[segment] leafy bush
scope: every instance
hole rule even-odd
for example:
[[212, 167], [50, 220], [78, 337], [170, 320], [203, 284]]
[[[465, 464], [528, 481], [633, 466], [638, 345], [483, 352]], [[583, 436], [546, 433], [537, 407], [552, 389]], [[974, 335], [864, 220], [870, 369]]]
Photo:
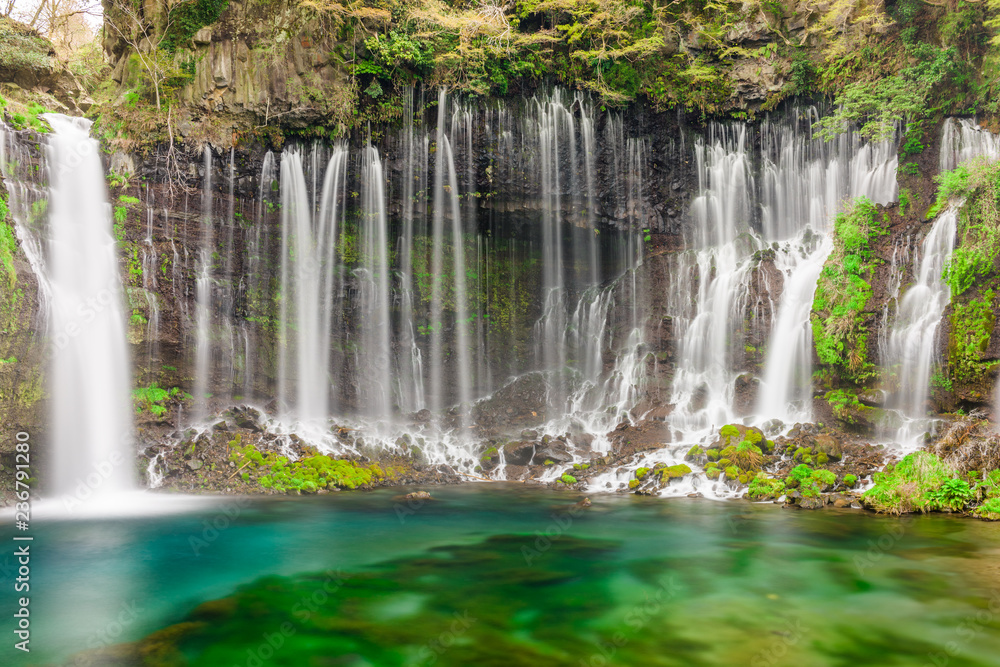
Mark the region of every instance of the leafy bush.
[[873, 474], [875, 485], [861, 496], [862, 502], [875, 511], [893, 514], [899, 514], [918, 510], [925, 512], [934, 507], [928, 497], [928, 492], [937, 490], [952, 477], [952, 470], [934, 455], [927, 452], [916, 452], [905, 457], [898, 463], [886, 467], [885, 471]]
[[749, 497], [756, 500], [773, 498], [777, 498], [784, 494], [785, 488], [785, 481], [778, 479], [774, 479], [768, 478], [766, 474], [759, 471], [750, 483], [748, 490]]
[[929, 490], [925, 493], [928, 509], [940, 509], [947, 508], [957, 511], [963, 509], [972, 500], [974, 495], [967, 481], [956, 479], [951, 479], [944, 482], [938, 489]]

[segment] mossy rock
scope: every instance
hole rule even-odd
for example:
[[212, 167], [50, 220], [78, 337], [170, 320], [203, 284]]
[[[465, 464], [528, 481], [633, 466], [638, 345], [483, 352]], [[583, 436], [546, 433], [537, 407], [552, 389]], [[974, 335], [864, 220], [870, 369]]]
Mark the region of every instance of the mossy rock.
[[843, 454], [843, 449], [841, 444], [837, 439], [830, 435], [826, 434], [820, 434], [814, 439], [813, 446], [813, 450], [826, 456], [831, 461], [841, 461]]
[[711, 480], [717, 480], [721, 475], [721, 470], [716, 467], [712, 468], [706, 468], [704, 472], [707, 478]]
[[702, 463], [707, 459], [705, 449], [699, 445], [694, 445], [689, 450], [685, 456], [685, 460], [696, 463]]
[[665, 481], [672, 479], [680, 478], [688, 474], [692, 474], [692, 469], [686, 464], [676, 464], [678, 465], [669, 466], [662, 468], [659, 472], [661, 479]]
[[628, 487], [631, 491], [632, 490], [636, 489], [639, 485], [640, 484], [639, 480], [635, 479], [628, 481]]
[[650, 469], [647, 467], [639, 467], [635, 472], [635, 476], [637, 480], [642, 480], [648, 473]]
[[762, 431], [756, 427], [752, 427], [735, 424], [729, 424], [722, 427], [719, 432], [720, 437], [717, 441], [713, 443], [710, 449], [718, 450], [722, 450], [731, 445], [736, 445], [743, 441], [748, 441], [753, 444], [765, 449], [767, 441]]

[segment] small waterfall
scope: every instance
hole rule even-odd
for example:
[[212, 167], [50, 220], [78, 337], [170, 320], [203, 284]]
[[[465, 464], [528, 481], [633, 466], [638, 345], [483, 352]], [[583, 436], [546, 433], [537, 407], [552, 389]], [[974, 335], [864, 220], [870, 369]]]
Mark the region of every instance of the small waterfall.
[[48, 152], [50, 187], [49, 225], [44, 277], [48, 279], [51, 293], [49, 330], [53, 347], [50, 379], [53, 452], [53, 490], [58, 494], [75, 495], [83, 477], [96, 473], [102, 480], [93, 495], [105, 495], [134, 487], [134, 460], [130, 397], [130, 370], [126, 344], [123, 298], [109, 204], [98, 142], [89, 136], [90, 121], [53, 114], [45, 114], [55, 133], [49, 139]]
[[937, 218], [923, 242], [918, 265], [915, 271], [916, 283], [907, 290], [899, 304], [888, 343], [886, 365], [890, 368], [898, 368], [896, 390], [890, 398], [889, 405], [903, 416], [903, 423], [895, 435], [896, 442], [907, 448], [915, 448], [929, 424], [925, 417], [931, 371], [936, 355], [937, 332], [945, 309], [950, 301], [950, 290], [941, 278], [943, 267], [954, 248], [957, 225], [958, 206], [951, 206]]
[[210, 146], [206, 144], [204, 151], [204, 177], [202, 185], [202, 220], [203, 224], [201, 244], [198, 257], [198, 271], [196, 281], [196, 338], [195, 347], [194, 418], [197, 423], [208, 417], [208, 395], [212, 357], [211, 323], [212, 313], [212, 280], [211, 275], [214, 241], [213, 197], [212, 192], [212, 164], [213, 158]]
[[963, 119], [948, 118], [943, 122], [942, 131], [941, 146], [939, 156], [939, 172], [952, 170], [962, 163], [979, 156], [986, 156], [992, 159], [1000, 159], [1000, 136], [981, 128], [974, 119]]
[[433, 408], [439, 410], [445, 407], [444, 348], [444, 301], [446, 297], [443, 281], [445, 276], [444, 253], [447, 238], [445, 228], [446, 216], [451, 222], [450, 238], [452, 262], [452, 288], [451, 297], [454, 304], [454, 336], [452, 342], [452, 356], [456, 362], [454, 366], [457, 401], [461, 407], [471, 403], [473, 380], [469, 354], [465, 248], [465, 241], [455, 163], [450, 141], [445, 129], [447, 97], [443, 88], [439, 93], [436, 144], [436, 163], [434, 173], [433, 212], [433, 252], [431, 284], [431, 380]]
[[[412, 122], [406, 125], [404, 140], [405, 161], [403, 190], [402, 233], [399, 249], [400, 280], [401, 284], [400, 323], [401, 331], [398, 390], [398, 404], [402, 412], [415, 412], [425, 407], [423, 357], [416, 337], [414, 321], [413, 246], [417, 192], [423, 193], [423, 188], [415, 184], [415, 179], [426, 173], [421, 167], [426, 159], [426, 143], [417, 137]], [[404, 107], [413, 108], [413, 88], [407, 91]]]
[[817, 281], [824, 264], [832, 248], [831, 242], [826, 239], [813, 249], [791, 249], [776, 256], [776, 268], [785, 276], [780, 304], [769, 340], [764, 376], [759, 390], [756, 413], [763, 419], [777, 419], [787, 423], [812, 420], [812, 333], [809, 322]]
[[[845, 133], [831, 144], [800, 130], [797, 124], [763, 122], [762, 129], [764, 186], [761, 194], [764, 240], [792, 240], [775, 249], [775, 266], [783, 275], [784, 283], [769, 337], [763, 380], [758, 392], [756, 413], [764, 420], [776, 418], [784, 422], [808, 421], [812, 420], [812, 333], [809, 318], [819, 275], [833, 245], [828, 238], [817, 239], [817, 235], [827, 233], [831, 221], [847, 198], [865, 196], [882, 205], [894, 201], [897, 195], [895, 173], [897, 159], [894, 144], [888, 141], [873, 145], [863, 144], [854, 133]], [[819, 117], [811, 107], [805, 114], [811, 126]]]
[[388, 235], [382, 167], [377, 150], [369, 145], [364, 149], [362, 169], [363, 177], [363, 199], [362, 220], [359, 238], [362, 249], [362, 266], [356, 270], [360, 285], [361, 328], [358, 367], [358, 381], [365, 411], [370, 417], [387, 420], [391, 417], [392, 408], [391, 361], [389, 303]]
[[[330, 411], [330, 347], [335, 271], [335, 246], [341, 217], [347, 166], [347, 146], [338, 143], [333, 149], [326, 168], [318, 212], [307, 187], [301, 149], [287, 148], [282, 155], [280, 187], [281, 207], [281, 267], [279, 355], [279, 387], [280, 403], [300, 423], [323, 427]], [[289, 394], [294, 380], [294, 398]]]
[[675, 304], [674, 317], [683, 330], [671, 400], [676, 406], [670, 420], [680, 431], [700, 430], [732, 420], [733, 384], [735, 375], [730, 346], [731, 323], [744, 306], [746, 293], [746, 276], [750, 268], [750, 253], [757, 247], [753, 237], [746, 235], [737, 240], [737, 235], [748, 230], [752, 214], [751, 197], [754, 187], [746, 145], [746, 126], [741, 124], [733, 127], [713, 125], [710, 144], [698, 139], [695, 148], [698, 182], [698, 196], [691, 203], [691, 214], [698, 236], [696, 240], [699, 250], [682, 253], [674, 264], [672, 274], [682, 282], [678, 292], [684, 293], [683, 283], [697, 284], [693, 304]]

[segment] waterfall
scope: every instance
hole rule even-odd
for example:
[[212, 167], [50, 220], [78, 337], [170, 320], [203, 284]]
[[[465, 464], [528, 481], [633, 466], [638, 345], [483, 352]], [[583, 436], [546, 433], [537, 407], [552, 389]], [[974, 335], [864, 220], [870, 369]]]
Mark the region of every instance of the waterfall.
[[769, 339], [763, 380], [759, 389], [756, 412], [762, 419], [776, 419], [788, 423], [812, 420], [812, 333], [809, 322], [817, 281], [824, 264], [832, 248], [832, 244], [827, 238], [811, 251], [794, 249], [778, 254], [775, 261], [776, 267], [785, 277], [780, 303]]
[[1000, 136], [981, 128], [974, 119], [964, 119], [946, 118], [942, 126], [942, 134], [939, 158], [939, 172], [952, 170], [962, 163], [979, 156], [986, 156], [992, 159], [1000, 159]]
[[362, 169], [363, 177], [363, 199], [362, 220], [359, 238], [362, 250], [362, 266], [356, 270], [360, 282], [361, 320], [358, 372], [361, 396], [368, 416], [383, 419], [391, 418], [392, 398], [391, 376], [392, 372], [390, 338], [389, 299], [388, 234], [382, 168], [377, 150], [369, 145], [364, 149]]
[[[292, 147], [283, 152], [280, 166], [281, 236], [280, 318], [279, 349], [279, 387], [280, 403], [299, 423], [323, 428], [330, 411], [330, 342], [334, 296], [335, 262], [335, 246], [341, 217], [347, 166], [347, 146], [339, 143], [333, 149], [326, 167], [318, 211], [307, 187], [301, 149]], [[294, 395], [291, 384], [294, 379]]]
[[130, 398], [130, 370], [125, 335], [124, 299], [119, 275], [115, 241], [111, 234], [112, 222], [98, 142], [89, 137], [90, 121], [47, 113], [45, 117], [54, 130], [48, 145], [50, 192], [48, 241], [44, 273], [50, 288], [49, 316], [52, 351], [50, 378], [53, 455], [53, 490], [60, 495], [75, 495], [87, 474], [102, 479], [97, 488], [86, 482], [96, 496], [130, 489], [134, 484], [134, 461]]
[[[400, 280], [401, 284], [400, 323], [401, 332], [398, 389], [398, 404], [402, 412], [415, 412], [425, 407], [423, 356], [416, 338], [414, 322], [413, 247], [417, 192], [423, 193], [423, 188], [415, 185], [414, 180], [426, 172], [421, 167], [426, 157], [426, 142], [418, 139], [412, 122], [406, 125], [404, 138], [405, 164], [403, 176], [402, 227], [399, 249]], [[413, 89], [409, 88], [405, 102], [406, 108], [413, 108]]]
[[214, 231], [212, 184], [212, 154], [210, 145], [204, 146], [204, 177], [202, 185], [202, 238], [198, 258], [198, 272], [196, 280], [196, 335], [195, 350], [194, 417], [195, 421], [204, 421], [208, 415], [208, 394], [210, 378], [212, 353], [211, 328], [212, 299], [211, 270], [213, 255]]
[[731, 323], [744, 306], [750, 252], [757, 246], [749, 235], [737, 240], [737, 235], [748, 230], [752, 214], [751, 197], [754, 187], [746, 145], [746, 126], [741, 124], [732, 127], [717, 125], [711, 127], [710, 144], [700, 139], [694, 144], [699, 191], [691, 205], [691, 215], [696, 231], [696, 250], [684, 253], [674, 262], [672, 274], [679, 281], [678, 298], [685, 299], [686, 286], [695, 284], [693, 304], [675, 302], [672, 313], [682, 332], [671, 400], [675, 407], [670, 421], [680, 431], [701, 430], [715, 424], [726, 423], [734, 418], [732, 408], [734, 372], [730, 347]]
[[[831, 221], [847, 198], [863, 196], [884, 205], [897, 197], [895, 173], [897, 158], [893, 142], [887, 141], [872, 145], [863, 143], [855, 133], [845, 133], [830, 144], [800, 130], [797, 124], [765, 122], [761, 124], [764, 183], [761, 194], [762, 228], [765, 241], [787, 241], [775, 248], [775, 266], [785, 279], [771, 328], [762, 382], [758, 392], [756, 413], [765, 419], [777, 418], [783, 422], [808, 421], [812, 420], [812, 333], [809, 319], [819, 274], [833, 246], [829, 239], [815, 237], [828, 233]], [[805, 114], [811, 125], [819, 117], [811, 107]]]
[[915, 270], [916, 282], [907, 290], [899, 304], [888, 343], [886, 367], [899, 369], [896, 378], [898, 387], [890, 399], [889, 405], [900, 413], [904, 421], [895, 435], [896, 442], [907, 448], [914, 448], [920, 445], [919, 439], [927, 429], [929, 422], [925, 419], [931, 369], [936, 356], [937, 332], [945, 309], [950, 301], [950, 290], [941, 278], [944, 265], [954, 248], [957, 225], [958, 206], [951, 206], [937, 218], [923, 242], [918, 265]]

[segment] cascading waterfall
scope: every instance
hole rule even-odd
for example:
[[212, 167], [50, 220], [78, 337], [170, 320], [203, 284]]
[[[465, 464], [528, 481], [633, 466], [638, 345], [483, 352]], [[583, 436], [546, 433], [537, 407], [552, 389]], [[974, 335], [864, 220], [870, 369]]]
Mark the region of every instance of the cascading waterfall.
[[362, 169], [364, 186], [361, 233], [362, 265], [356, 272], [360, 280], [361, 320], [361, 345], [359, 349], [358, 378], [366, 411], [369, 417], [389, 419], [392, 411], [391, 362], [389, 303], [388, 227], [386, 218], [382, 168], [377, 150], [369, 145], [364, 150]]
[[203, 421], [208, 415], [208, 393], [211, 369], [212, 353], [211, 326], [212, 300], [212, 284], [211, 272], [214, 238], [213, 201], [212, 190], [212, 154], [210, 146], [206, 145], [204, 149], [204, 177], [202, 187], [202, 240], [198, 257], [198, 272], [196, 280], [196, 336], [195, 349], [194, 418], [196, 422]]
[[[425, 407], [423, 355], [417, 342], [414, 323], [413, 245], [417, 193], [424, 190], [413, 182], [418, 174], [425, 174], [427, 169], [419, 169], [427, 157], [427, 144], [416, 136], [413, 123], [408, 123], [405, 129], [404, 143], [405, 159], [403, 191], [402, 234], [399, 247], [401, 292], [400, 299], [400, 321], [401, 335], [398, 388], [398, 404], [402, 412], [415, 412]], [[413, 90], [409, 88], [405, 102], [406, 108], [413, 108]]]
[[691, 203], [691, 214], [699, 237], [694, 242], [699, 249], [682, 254], [673, 267], [672, 275], [681, 279], [681, 290], [676, 290], [681, 299], [685, 298], [683, 280], [698, 281], [692, 304], [675, 304], [674, 316], [683, 332], [679, 349], [679, 361], [674, 380], [671, 401], [676, 406], [671, 417], [672, 426], [681, 431], [702, 430], [714, 424], [725, 423], [733, 419], [732, 407], [734, 374], [729, 345], [730, 323], [734, 314], [742, 310], [750, 252], [757, 247], [750, 235], [737, 240], [738, 233], [749, 230], [752, 217], [751, 195], [754, 185], [746, 144], [746, 126], [712, 125], [709, 142], [699, 140], [695, 145], [698, 185], [698, 195]]
[[101, 481], [92, 495], [100, 496], [133, 488], [134, 457], [130, 399], [130, 369], [126, 346], [123, 296], [114, 238], [111, 234], [112, 223], [98, 142], [89, 136], [90, 121], [46, 113], [46, 119], [54, 130], [48, 145], [50, 192], [48, 240], [44, 274], [50, 288], [49, 329], [53, 350], [50, 381], [53, 451], [53, 490], [60, 495], [73, 495], [86, 476], [96, 472]]
[[[318, 211], [307, 188], [301, 150], [297, 148], [286, 149], [281, 158], [281, 285], [279, 361], [279, 401], [299, 423], [322, 427], [330, 412], [330, 340], [333, 312], [335, 265], [334, 251], [342, 209], [347, 166], [347, 146], [339, 143], [333, 149], [326, 168]], [[289, 394], [294, 380], [294, 395]]]
[[[812, 335], [809, 318], [818, 277], [832, 248], [830, 240], [816, 236], [827, 232], [831, 221], [846, 199], [864, 196], [879, 204], [888, 204], [896, 199], [896, 151], [891, 141], [865, 145], [854, 133], [845, 133], [831, 144], [800, 130], [794, 125], [766, 121], [762, 123], [763, 165], [764, 182], [761, 194], [762, 227], [765, 241], [787, 241], [776, 248], [775, 265], [785, 278], [781, 297], [771, 329], [763, 379], [758, 394], [756, 414], [787, 423], [811, 420]], [[805, 111], [810, 125], [819, 119], [814, 108]]]
[[991, 159], [1000, 159], [1000, 136], [983, 129], [972, 119], [966, 119], [946, 118], [942, 126], [942, 136], [939, 157], [939, 172], [950, 171], [960, 164], [980, 156], [985, 156]]
[[889, 403], [902, 417], [902, 423], [895, 435], [895, 441], [907, 449], [913, 449], [920, 445], [919, 438], [928, 429], [929, 422], [925, 418], [931, 370], [934, 363], [938, 329], [945, 309], [950, 301], [950, 290], [941, 277], [945, 263], [953, 251], [957, 226], [958, 207], [952, 206], [936, 219], [923, 242], [916, 274], [916, 283], [907, 290], [899, 304], [888, 343], [886, 365], [890, 368], [898, 368], [897, 381], [898, 388], [893, 394]]
[[[955, 204], [939, 215], [922, 243], [921, 252], [915, 260], [913, 273], [916, 280], [898, 302], [896, 315], [886, 346], [885, 370], [896, 375], [893, 390], [888, 401], [887, 434], [906, 451], [920, 447], [924, 434], [933, 428], [933, 423], [926, 418], [931, 371], [935, 362], [940, 321], [950, 300], [950, 290], [942, 279], [942, 271], [954, 248], [959, 204]], [[963, 163], [977, 158], [1000, 159], [1000, 138], [980, 128], [973, 120], [948, 118], [943, 122], [939, 166], [942, 171], [953, 169]]]

